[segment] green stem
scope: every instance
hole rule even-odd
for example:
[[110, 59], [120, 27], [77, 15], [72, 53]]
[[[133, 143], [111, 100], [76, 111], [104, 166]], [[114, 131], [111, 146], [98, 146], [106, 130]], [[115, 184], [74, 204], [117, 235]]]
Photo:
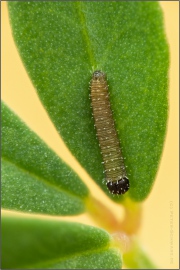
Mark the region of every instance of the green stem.
[[121, 223], [118, 219], [108, 208], [95, 198], [90, 196], [86, 202], [87, 211], [93, 220], [103, 228], [107, 230], [108, 232], [112, 233], [112, 239], [111, 246], [119, 249], [122, 254], [123, 252], [123, 258], [124, 264], [126, 268], [137, 269], [157, 269], [153, 262], [151, 261], [142, 247], [136, 239], [135, 234], [138, 230], [140, 226], [142, 214], [142, 208], [140, 203], [136, 203], [127, 198], [123, 202], [123, 204], [125, 211], [124, 219]]
[[116, 231], [119, 226], [119, 221], [113, 214], [105, 205], [95, 198], [91, 196], [90, 195], [86, 201], [86, 204], [87, 212], [90, 216], [99, 226], [103, 228], [109, 232], [113, 232]]
[[141, 225], [142, 215], [142, 207], [141, 203], [136, 203], [131, 200], [128, 198], [127, 198], [123, 201], [123, 205], [125, 209], [125, 214], [123, 222], [121, 224], [121, 230], [125, 232], [126, 234], [131, 235], [136, 234], [139, 229]]
[[139, 230], [141, 222], [142, 210], [141, 205], [140, 203], [136, 203], [127, 198], [124, 200], [123, 204], [125, 212], [123, 221], [120, 221], [105, 205], [95, 198], [91, 196], [90, 195], [86, 201], [86, 204], [87, 212], [96, 223], [108, 231], [112, 233], [113, 232], [119, 232], [119, 231], [123, 232], [128, 235], [132, 235], [136, 233]]
[[123, 262], [126, 267], [126, 268], [135, 269], [157, 269], [157, 268], [153, 262], [150, 259], [143, 248], [133, 236], [132, 240], [131, 247], [128, 251], [124, 253], [123, 258]]

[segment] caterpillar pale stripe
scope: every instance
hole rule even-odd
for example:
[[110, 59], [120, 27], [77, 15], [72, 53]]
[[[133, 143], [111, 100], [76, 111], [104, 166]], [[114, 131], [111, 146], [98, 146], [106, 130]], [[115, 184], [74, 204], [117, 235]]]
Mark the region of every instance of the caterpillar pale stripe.
[[104, 166], [105, 170], [106, 182], [108, 188], [112, 194], [123, 194], [128, 191], [129, 187], [129, 181], [127, 176], [123, 158], [117, 133], [116, 131], [109, 99], [108, 86], [105, 73], [99, 70], [98, 70], [93, 73], [91, 82], [90, 83], [91, 92], [90, 94], [94, 120], [100, 147]]

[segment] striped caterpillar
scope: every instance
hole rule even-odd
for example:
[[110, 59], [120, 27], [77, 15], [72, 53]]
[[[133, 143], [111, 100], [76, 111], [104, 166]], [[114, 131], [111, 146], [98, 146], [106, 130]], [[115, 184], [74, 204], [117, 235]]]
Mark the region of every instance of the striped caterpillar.
[[105, 74], [99, 70], [98, 70], [93, 73], [92, 79], [90, 83], [91, 92], [90, 97], [91, 95], [91, 102], [97, 135], [99, 141], [99, 145], [101, 149], [101, 153], [103, 158], [103, 163], [105, 168], [106, 182], [108, 188], [112, 194], [124, 194], [129, 188], [129, 181], [126, 175], [126, 171], [123, 159], [117, 134], [111, 110], [108, 91], [108, 87]]

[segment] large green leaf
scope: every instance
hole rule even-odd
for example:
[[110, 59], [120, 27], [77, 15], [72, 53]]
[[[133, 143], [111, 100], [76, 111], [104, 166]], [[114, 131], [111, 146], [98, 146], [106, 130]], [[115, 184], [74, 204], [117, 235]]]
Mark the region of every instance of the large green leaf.
[[26, 268], [37, 269], [39, 268], [44, 269], [48, 268], [51, 269], [55, 268], [58, 269], [121, 269], [121, 257], [118, 249], [110, 247], [111, 241], [110, 235], [105, 231], [97, 228], [76, 223], [71, 223], [59, 221], [55, 221], [32, 219], [28, 219], [8, 217], [4, 217], [2, 220], [2, 268], [5, 269], [28, 269]]
[[76, 214], [85, 211], [84, 201], [88, 194], [88, 191], [86, 187], [79, 178], [53, 151], [49, 149], [45, 143], [24, 124], [14, 113], [10, 111], [6, 105], [2, 103], [2, 207], [9, 209], [48, 214], [60, 214], [65, 215]]
[[111, 102], [117, 129], [121, 142], [123, 155], [126, 159], [127, 171], [130, 181], [130, 191], [126, 194], [135, 200], [143, 200], [149, 193], [153, 183], [162, 151], [166, 128], [167, 114], [167, 94], [168, 48], [163, 29], [162, 13], [157, 2], [86, 1], [76, 2], [38, 2], [9, 2], [9, 11], [13, 34], [16, 43], [23, 61], [41, 100], [54, 124], [71, 151], [94, 179], [108, 195], [106, 187], [102, 181], [104, 177], [102, 163], [102, 159], [91, 116], [91, 112], [89, 96], [89, 83], [92, 71], [98, 68], [107, 73]]

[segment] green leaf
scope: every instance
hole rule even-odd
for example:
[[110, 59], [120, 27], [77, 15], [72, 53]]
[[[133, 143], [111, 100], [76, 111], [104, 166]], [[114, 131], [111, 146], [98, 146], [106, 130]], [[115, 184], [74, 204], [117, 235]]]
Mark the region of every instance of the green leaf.
[[110, 247], [111, 239], [110, 235], [105, 231], [97, 228], [76, 223], [71, 223], [59, 221], [17, 218], [13, 217], [4, 217], [2, 220], [2, 268], [14, 269], [18, 268], [28, 269], [26, 268], [37, 269], [39, 268], [44, 269], [48, 268], [51, 269], [55, 268], [62, 269], [75, 269], [79, 268], [86, 269], [121, 269], [121, 257], [118, 249]]
[[[168, 81], [167, 76], [169, 63], [167, 42], [164, 34], [162, 12], [157, 2], [88, 1], [74, 2], [30, 2], [8, 2], [13, 35], [23, 61], [41, 100], [47, 110], [49, 115], [66, 144], [82, 165], [108, 195], [106, 185], [101, 181], [104, 177], [101, 157], [91, 112], [89, 96], [89, 83], [93, 69], [100, 69], [107, 73], [111, 102], [117, 129], [121, 143], [123, 154], [126, 158], [125, 163], [130, 181], [130, 191], [124, 196], [129, 196], [134, 200], [140, 201], [147, 197], [151, 189], [156, 174], [162, 151], [166, 128], [168, 102], [167, 97], [167, 87]], [[114, 201], [118, 199], [109, 195]]]
[[2, 103], [2, 207], [4, 208], [29, 212], [42, 213], [56, 215], [58, 214], [65, 215], [75, 214], [83, 212], [85, 209], [84, 201], [88, 195], [88, 191], [86, 187], [79, 178], [52, 150], [48, 148], [46, 144], [22, 122], [20, 120], [6, 105]]

